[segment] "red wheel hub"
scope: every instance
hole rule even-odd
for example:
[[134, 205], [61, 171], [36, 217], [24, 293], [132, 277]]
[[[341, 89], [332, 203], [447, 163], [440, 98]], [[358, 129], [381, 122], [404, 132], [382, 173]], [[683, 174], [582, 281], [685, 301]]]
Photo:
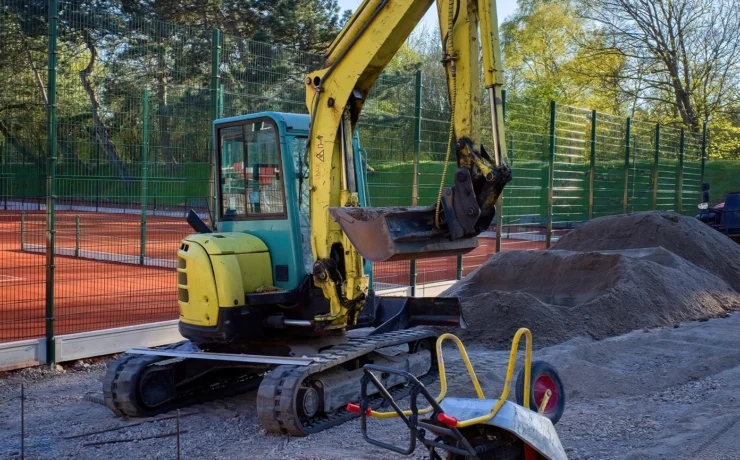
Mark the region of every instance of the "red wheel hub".
[[557, 392], [557, 388], [554, 380], [549, 375], [543, 374], [536, 377], [533, 386], [534, 398], [534, 402], [538, 409], [540, 406], [548, 389], [550, 390], [551, 394], [544, 411], [544, 413], [550, 413], [554, 411], [557, 405], [559, 396]]

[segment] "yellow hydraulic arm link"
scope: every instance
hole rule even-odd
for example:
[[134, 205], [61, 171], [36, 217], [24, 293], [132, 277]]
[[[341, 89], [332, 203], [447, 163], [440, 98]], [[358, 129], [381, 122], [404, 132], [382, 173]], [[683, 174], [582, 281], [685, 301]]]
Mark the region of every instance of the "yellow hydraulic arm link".
[[[363, 271], [363, 259], [342, 229], [329, 215], [328, 208], [350, 208], [358, 206], [358, 192], [352, 138], [363, 106], [375, 82], [431, 5], [433, 0], [364, 0], [352, 17], [328, 49], [323, 67], [305, 77], [306, 101], [311, 118], [309, 141], [306, 155], [310, 173], [311, 242], [314, 259], [314, 281], [331, 303], [331, 313], [315, 317], [316, 321], [324, 321], [328, 328], [337, 328], [352, 324], [368, 292], [368, 278]], [[438, 9], [450, 98], [453, 110], [451, 135], [460, 168], [469, 168], [473, 176], [491, 179], [492, 175], [502, 164], [502, 154], [505, 150], [501, 104], [501, 89], [502, 77], [495, 4], [490, 0], [438, 0]], [[483, 67], [491, 101], [493, 124], [493, 155], [477, 152], [474, 146], [480, 144], [480, 122], [477, 112], [480, 96], [479, 46], [483, 48]], [[496, 196], [492, 196], [480, 203], [481, 214], [489, 211], [492, 217]]]

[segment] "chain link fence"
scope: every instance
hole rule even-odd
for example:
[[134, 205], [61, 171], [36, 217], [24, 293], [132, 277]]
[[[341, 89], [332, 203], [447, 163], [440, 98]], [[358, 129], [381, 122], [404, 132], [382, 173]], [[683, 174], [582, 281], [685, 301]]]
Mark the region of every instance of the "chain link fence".
[[[323, 64], [321, 56], [186, 26], [169, 24], [121, 12], [114, 14], [75, 0], [27, 1], [0, 0], [0, 79], [5, 89], [0, 95], [0, 343], [46, 337], [53, 348], [53, 336], [178, 318], [174, 263], [179, 240], [191, 232], [183, 217], [192, 207], [207, 221], [213, 208], [211, 127], [213, 119], [267, 110], [306, 113], [303, 77]], [[702, 134], [511, 95], [505, 103], [507, 152], [515, 177], [504, 191], [495, 225], [480, 236], [480, 247], [466, 256], [375, 264], [375, 289], [412, 286], [457, 279], [476, 268], [498, 250], [544, 249], [565, 232], [593, 217], [658, 208], [693, 214], [703, 176], [706, 139]], [[446, 82], [442, 71], [386, 73], [378, 82], [366, 106], [359, 128], [360, 142], [367, 158], [370, 201], [373, 206], [430, 205], [436, 202], [447, 149], [449, 119]], [[483, 139], [490, 139], [490, 118], [486, 104], [481, 107]], [[446, 180], [450, 184], [455, 166], [451, 162]]]

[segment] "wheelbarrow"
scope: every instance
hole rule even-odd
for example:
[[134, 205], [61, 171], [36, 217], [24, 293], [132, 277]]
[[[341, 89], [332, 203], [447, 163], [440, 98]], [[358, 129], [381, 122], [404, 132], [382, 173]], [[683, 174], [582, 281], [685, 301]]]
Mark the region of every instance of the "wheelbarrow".
[[[462, 341], [454, 335], [447, 333], [440, 336], [436, 344], [436, 354], [441, 386], [438, 397], [433, 397], [424, 385], [411, 374], [401, 370], [370, 364], [364, 365], [364, 375], [361, 381], [361, 399], [359, 404], [349, 404], [347, 410], [361, 414], [361, 430], [363, 438], [370, 444], [407, 456], [414, 452], [418, 443], [424, 444], [431, 460], [441, 460], [440, 451], [449, 459], [512, 460], [565, 460], [567, 457], [554, 427], [564, 411], [565, 395], [563, 386], [555, 367], [543, 361], [531, 362], [532, 338], [529, 329], [520, 328], [515, 335], [512, 344], [503, 391], [499, 399], [486, 399]], [[458, 347], [478, 398], [447, 397], [447, 384], [442, 345], [447, 340], [452, 340]], [[368, 435], [367, 417], [383, 419], [400, 418], [410, 431], [408, 446], [393, 445]], [[410, 388], [409, 410], [402, 410], [382, 382], [392, 375], [407, 378]], [[519, 342], [522, 336], [526, 337], [524, 368], [519, 373], [517, 380], [516, 403], [508, 400], [510, 392]], [[384, 404], [390, 405], [394, 411], [381, 412], [370, 408], [370, 394], [383, 396]], [[420, 395], [429, 405], [421, 409], [417, 401]], [[375, 391], [367, 389], [370, 383]]]

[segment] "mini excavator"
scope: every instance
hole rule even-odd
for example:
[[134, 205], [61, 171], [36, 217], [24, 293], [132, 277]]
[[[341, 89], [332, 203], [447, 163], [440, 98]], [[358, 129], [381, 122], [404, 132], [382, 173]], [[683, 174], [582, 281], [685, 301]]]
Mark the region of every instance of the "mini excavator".
[[[188, 221], [197, 233], [183, 239], [178, 250], [177, 287], [180, 312], [179, 331], [188, 341], [162, 348], [132, 350], [110, 365], [103, 384], [106, 405], [119, 416], [147, 416], [256, 388], [258, 418], [268, 432], [304, 436], [357, 417], [346, 405], [361, 398], [358, 385], [367, 363], [400, 371], [382, 375], [380, 382], [395, 399], [411, 391], [403, 374], [427, 383], [436, 376], [435, 332], [414, 326], [464, 326], [459, 298], [412, 298], [375, 296], [369, 277], [369, 262], [392, 261], [465, 254], [477, 247], [477, 235], [488, 228], [495, 214], [495, 204], [512, 173], [502, 156], [505, 151], [501, 92], [503, 80], [495, 5], [489, 0], [437, 0], [451, 114], [446, 166], [454, 150], [457, 164], [452, 187], [441, 187], [435, 206], [368, 208], [365, 162], [355, 133], [360, 114], [376, 80], [432, 4], [432, 0], [365, 0], [328, 49], [323, 67], [304, 78], [309, 115], [266, 112], [215, 120], [212, 130], [215, 141], [215, 217], [212, 229], [191, 211]], [[480, 94], [481, 48], [483, 78], [490, 102], [493, 134], [489, 148], [480, 144]], [[377, 390], [365, 399], [365, 407], [379, 407], [384, 398]]]

